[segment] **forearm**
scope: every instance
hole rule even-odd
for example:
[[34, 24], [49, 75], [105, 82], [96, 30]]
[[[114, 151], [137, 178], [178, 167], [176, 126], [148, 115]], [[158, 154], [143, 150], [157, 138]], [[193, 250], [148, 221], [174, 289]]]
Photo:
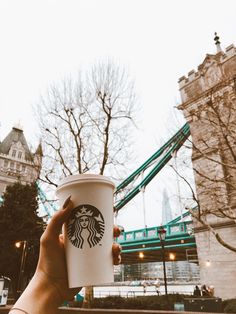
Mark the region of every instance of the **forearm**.
[[62, 302], [62, 298], [60, 296], [59, 292], [52, 282], [48, 281], [43, 272], [36, 272], [29, 284], [15, 304], [9, 314], [17, 314], [24, 313], [16, 309], [18, 308], [23, 310], [29, 314], [56, 314], [58, 310], [58, 306], [60, 306]]

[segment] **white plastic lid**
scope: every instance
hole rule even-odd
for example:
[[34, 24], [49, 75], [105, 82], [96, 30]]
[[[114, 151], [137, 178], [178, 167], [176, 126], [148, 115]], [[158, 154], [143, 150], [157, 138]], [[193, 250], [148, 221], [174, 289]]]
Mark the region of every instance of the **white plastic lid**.
[[68, 185], [81, 183], [85, 183], [96, 182], [108, 184], [115, 188], [115, 184], [107, 177], [102, 175], [92, 174], [74, 174], [76, 175], [71, 175], [64, 178], [58, 183], [57, 191], [62, 188], [63, 188]]

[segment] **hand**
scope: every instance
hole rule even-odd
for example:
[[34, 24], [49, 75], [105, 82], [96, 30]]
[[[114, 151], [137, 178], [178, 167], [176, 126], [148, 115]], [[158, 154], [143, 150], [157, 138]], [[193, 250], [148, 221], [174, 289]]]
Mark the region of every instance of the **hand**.
[[[73, 202], [69, 199], [67, 199], [62, 209], [56, 212], [53, 216], [41, 238], [40, 249], [40, 254], [37, 268], [36, 273], [40, 273], [44, 278], [47, 283], [53, 285], [57, 290], [61, 301], [68, 300], [72, 299], [80, 290], [81, 288], [68, 289], [67, 274], [66, 263], [64, 249], [64, 241], [63, 236], [61, 232], [63, 224], [67, 221], [73, 208]], [[119, 244], [114, 243], [112, 248], [113, 256], [113, 260], [114, 264], [119, 264], [121, 260], [120, 254], [121, 248]], [[114, 227], [114, 237], [119, 236], [120, 232], [119, 227]]]
[[[17, 313], [52, 314], [58, 313], [58, 308], [62, 303], [64, 301], [72, 299], [75, 294], [79, 292], [81, 288], [68, 289], [66, 262], [64, 250], [64, 240], [61, 234], [62, 226], [68, 219], [73, 208], [73, 204], [69, 197], [64, 204], [62, 209], [55, 213], [42, 236], [40, 242], [40, 252], [39, 259], [36, 271], [28, 286], [26, 288], [9, 313]], [[113, 244], [112, 250], [113, 254], [113, 260], [114, 264], [119, 264], [121, 248], [118, 244]], [[114, 227], [114, 237], [119, 236], [120, 231], [118, 227]]]

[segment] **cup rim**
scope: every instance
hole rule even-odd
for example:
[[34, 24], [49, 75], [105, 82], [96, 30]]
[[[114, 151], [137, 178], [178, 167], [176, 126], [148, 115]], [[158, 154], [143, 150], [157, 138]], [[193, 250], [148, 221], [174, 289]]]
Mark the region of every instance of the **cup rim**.
[[75, 175], [70, 175], [64, 178], [59, 181], [58, 186], [56, 190], [58, 191], [68, 185], [75, 184], [83, 183], [96, 182], [107, 184], [111, 185], [115, 190], [115, 185], [111, 180], [109, 177], [98, 174], [73, 174]]

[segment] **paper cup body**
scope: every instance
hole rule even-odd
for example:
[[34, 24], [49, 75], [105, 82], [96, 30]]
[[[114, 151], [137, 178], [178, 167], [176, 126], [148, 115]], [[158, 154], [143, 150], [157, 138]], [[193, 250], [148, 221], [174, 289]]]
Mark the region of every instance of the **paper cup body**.
[[68, 276], [69, 288], [85, 286], [96, 285], [113, 282], [114, 278], [112, 250], [113, 236], [113, 194], [115, 186], [109, 178], [99, 175], [84, 174], [82, 175], [75, 175], [69, 176], [62, 180], [59, 185], [56, 192], [61, 206], [70, 195], [74, 204], [74, 208], [67, 223], [64, 226], [65, 248]]

